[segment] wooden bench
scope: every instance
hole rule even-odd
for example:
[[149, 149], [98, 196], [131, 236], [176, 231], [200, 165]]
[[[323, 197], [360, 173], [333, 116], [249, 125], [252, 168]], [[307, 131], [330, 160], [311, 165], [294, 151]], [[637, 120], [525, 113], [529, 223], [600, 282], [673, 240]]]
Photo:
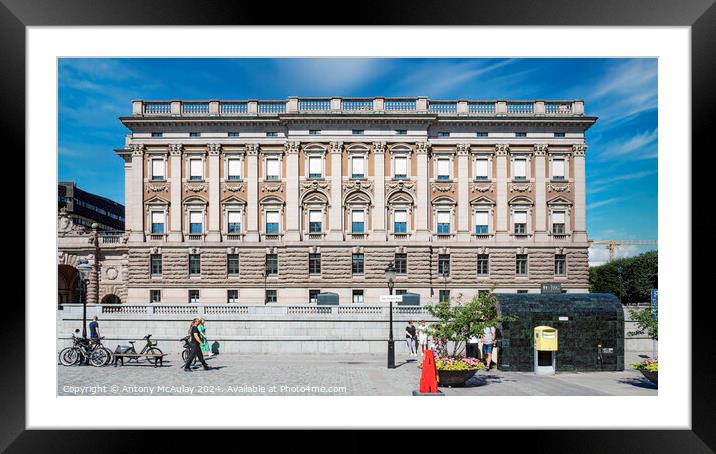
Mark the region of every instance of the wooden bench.
[[124, 358], [138, 358], [142, 357], [151, 358], [157, 358], [154, 362], [154, 367], [163, 366], [163, 357], [168, 355], [166, 354], [162, 354], [140, 353], [131, 352], [129, 353], [113, 353], [113, 363], [115, 367], [116, 367], [120, 361], [122, 366], [124, 366]]

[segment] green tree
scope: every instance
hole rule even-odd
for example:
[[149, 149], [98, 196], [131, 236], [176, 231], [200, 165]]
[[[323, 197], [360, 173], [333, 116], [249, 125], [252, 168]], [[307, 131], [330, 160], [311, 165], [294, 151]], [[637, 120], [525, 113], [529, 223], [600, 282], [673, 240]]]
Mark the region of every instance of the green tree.
[[617, 260], [603, 265], [590, 268], [590, 291], [611, 293], [619, 297], [623, 304], [633, 304], [648, 301], [650, 297], [650, 290], [658, 287], [658, 251], [649, 251], [638, 256]]
[[[497, 316], [496, 299], [492, 293], [483, 292], [465, 304], [461, 293], [454, 299], [454, 303], [443, 301], [435, 305], [427, 305], [427, 311], [439, 320], [430, 325], [429, 332], [434, 342], [438, 356], [448, 355], [453, 356], [458, 356], [464, 353], [465, 342], [471, 337], [481, 335], [486, 327], [492, 326], [497, 327], [502, 321], [514, 321], [517, 317], [507, 316]], [[452, 352], [448, 354], [447, 347], [448, 340], [453, 342]]]
[[651, 308], [646, 308], [641, 310], [634, 310], [630, 311], [631, 318], [637, 325], [637, 329], [628, 333], [630, 336], [641, 335], [645, 333], [651, 338], [658, 341], [658, 320], [652, 316]]

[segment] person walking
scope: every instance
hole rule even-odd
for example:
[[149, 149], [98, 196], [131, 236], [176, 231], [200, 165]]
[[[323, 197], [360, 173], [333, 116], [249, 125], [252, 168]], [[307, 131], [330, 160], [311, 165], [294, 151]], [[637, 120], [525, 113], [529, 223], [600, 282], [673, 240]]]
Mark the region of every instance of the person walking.
[[196, 357], [198, 358], [205, 370], [209, 370], [212, 368], [205, 362], [201, 348], [204, 343], [202, 340], [198, 327], [201, 320], [197, 318], [192, 321], [190, 332], [191, 351], [184, 366], [184, 371], [191, 372], [192, 370], [190, 367]]
[[492, 355], [493, 345], [495, 338], [495, 327], [485, 327], [483, 333], [483, 347], [484, 351], [485, 363], [487, 370], [490, 370], [492, 361]]
[[99, 328], [98, 317], [95, 315], [89, 325], [90, 339], [94, 341], [98, 340], [100, 336]]
[[205, 319], [201, 318], [199, 320], [199, 325], [197, 325], [198, 330], [203, 343], [201, 347], [202, 353], [205, 357], [210, 357], [214, 354], [212, 354], [208, 340], [206, 336]]
[[420, 350], [420, 356], [424, 355], [424, 353], [428, 348], [429, 337], [428, 332], [428, 328], [424, 320], [419, 322], [417, 330], [418, 332], [418, 343]]
[[407, 345], [409, 350], [410, 356], [417, 356], [416, 349], [416, 328], [413, 324], [412, 320], [407, 322], [408, 324], [405, 329], [405, 336]]

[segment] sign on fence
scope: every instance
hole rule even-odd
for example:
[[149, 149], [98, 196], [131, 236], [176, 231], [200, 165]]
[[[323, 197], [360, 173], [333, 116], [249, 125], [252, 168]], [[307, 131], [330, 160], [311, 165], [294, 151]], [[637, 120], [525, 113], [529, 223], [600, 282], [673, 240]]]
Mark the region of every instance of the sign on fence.
[[541, 283], [541, 293], [544, 294], [561, 294], [561, 283]]
[[395, 303], [399, 302], [402, 302], [402, 295], [381, 295], [380, 298], [380, 302], [385, 303], [393, 302]]

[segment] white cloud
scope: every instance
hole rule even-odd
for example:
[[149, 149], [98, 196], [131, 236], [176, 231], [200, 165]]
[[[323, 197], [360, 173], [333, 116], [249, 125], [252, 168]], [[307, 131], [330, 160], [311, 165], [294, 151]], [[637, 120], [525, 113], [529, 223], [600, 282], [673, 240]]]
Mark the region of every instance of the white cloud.
[[608, 205], [621, 200], [624, 198], [622, 197], [616, 197], [608, 199], [587, 204], [587, 210], [591, 210], [604, 206]]
[[[591, 245], [588, 252], [589, 256], [589, 266], [598, 266], [609, 262], [609, 250], [607, 245]], [[653, 249], [653, 245], [648, 247], [635, 245], [622, 245], [616, 247], [614, 259], [618, 259], [631, 257], [639, 255], [647, 250]]]
[[599, 179], [592, 181], [590, 186], [593, 186], [593, 188], [590, 192], [592, 193], [600, 191], [602, 187], [608, 187], [613, 184], [623, 181], [629, 181], [642, 178], [657, 173], [657, 170], [643, 170], [626, 174], [616, 175], [611, 176]]
[[[391, 65], [390, 60], [372, 59], [344, 59], [309, 58], [296, 60], [283, 60], [279, 59], [276, 63], [282, 78], [289, 83], [292, 89], [302, 92], [320, 87], [324, 92], [315, 95], [331, 96], [349, 93], [368, 83], [372, 80], [390, 69]], [[307, 92], [308, 96], [314, 95]]]
[[616, 140], [610, 142], [605, 145], [600, 147], [603, 151], [598, 156], [599, 160], [611, 159], [618, 156], [620, 159], [629, 158], [639, 159], [648, 156], [656, 155], [655, 148], [659, 131], [655, 129], [651, 131], [640, 132], [628, 137], [622, 137]]

